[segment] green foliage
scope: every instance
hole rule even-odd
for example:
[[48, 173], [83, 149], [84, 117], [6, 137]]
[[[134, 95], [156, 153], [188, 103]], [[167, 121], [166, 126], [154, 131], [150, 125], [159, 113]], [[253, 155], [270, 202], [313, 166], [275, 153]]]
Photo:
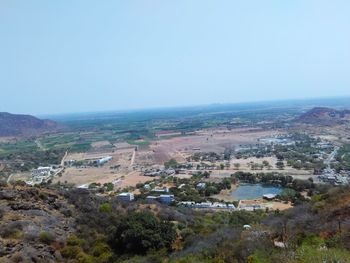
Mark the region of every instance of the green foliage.
[[165, 168], [177, 168], [179, 164], [175, 159], [170, 159], [170, 160], [164, 163]]
[[279, 195], [280, 199], [283, 200], [287, 201], [291, 200], [295, 200], [296, 196], [297, 198], [298, 192], [293, 189], [289, 188], [285, 188]]
[[42, 232], [39, 234], [39, 238], [42, 243], [48, 244], [52, 243], [55, 239], [54, 235], [48, 232]]
[[350, 252], [345, 250], [333, 248], [329, 249], [330, 248], [324, 248], [316, 247], [312, 245], [304, 245], [297, 249], [296, 254], [297, 258], [299, 258], [299, 262], [312, 263], [327, 262], [348, 263], [350, 259]]
[[112, 208], [110, 204], [108, 203], [104, 203], [100, 205], [99, 210], [100, 212], [105, 213], [110, 213], [112, 212]]
[[92, 263], [105, 263], [110, 262], [110, 260], [113, 255], [110, 248], [107, 243], [101, 240], [97, 239], [95, 243], [88, 249], [84, 248], [89, 247], [86, 241], [81, 239], [74, 235], [72, 235], [67, 239], [67, 243], [65, 247], [61, 249], [61, 254], [65, 259], [74, 260], [73, 262]]
[[336, 158], [338, 162], [338, 163], [333, 165], [334, 169], [335, 167], [337, 171], [344, 170], [350, 170], [350, 144], [346, 144], [341, 147], [338, 152]]
[[106, 183], [103, 185], [106, 191], [111, 191], [115, 188], [114, 187], [113, 183]]
[[250, 224], [248, 225], [260, 222], [265, 216], [266, 215], [263, 211], [259, 210], [258, 210], [254, 212], [250, 212], [243, 210], [239, 210], [241, 211], [235, 211], [231, 213], [229, 220], [230, 225], [238, 227], [242, 227], [243, 225]]
[[248, 263], [270, 263], [271, 261], [270, 254], [266, 253], [266, 251], [258, 250], [256, 250], [253, 255], [249, 256], [248, 259]]
[[126, 216], [121, 217], [119, 222], [116, 226], [116, 230], [112, 235], [110, 239], [111, 246], [117, 253], [121, 254], [126, 253], [143, 254], [152, 249], [160, 249], [165, 248], [170, 250], [172, 244], [176, 237], [175, 229], [171, 223], [161, 221], [150, 212], [137, 212], [129, 214]]

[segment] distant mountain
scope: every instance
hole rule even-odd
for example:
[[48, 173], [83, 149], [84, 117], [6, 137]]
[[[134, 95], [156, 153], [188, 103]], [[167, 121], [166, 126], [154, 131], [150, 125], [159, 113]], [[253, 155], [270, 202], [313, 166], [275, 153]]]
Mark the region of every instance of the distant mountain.
[[305, 123], [314, 124], [332, 125], [333, 124], [342, 123], [346, 121], [350, 121], [350, 110], [338, 110], [330, 108], [324, 107], [316, 107], [312, 109], [301, 115], [297, 120], [297, 121]]
[[58, 126], [56, 122], [49, 120], [42, 120], [30, 115], [13, 114], [5, 112], [0, 112], [0, 136], [25, 136], [34, 135], [45, 132], [55, 130]]

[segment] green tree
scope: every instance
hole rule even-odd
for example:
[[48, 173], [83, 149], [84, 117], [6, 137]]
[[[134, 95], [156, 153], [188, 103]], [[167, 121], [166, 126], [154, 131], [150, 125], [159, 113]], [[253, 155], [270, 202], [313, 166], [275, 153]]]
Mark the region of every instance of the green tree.
[[117, 253], [122, 254], [126, 253], [143, 254], [152, 249], [160, 249], [165, 248], [170, 250], [172, 244], [176, 237], [176, 231], [171, 223], [160, 221], [152, 212], [136, 212], [122, 217], [116, 227], [116, 229], [112, 235], [110, 240], [111, 246]]
[[180, 165], [179, 164], [175, 159], [170, 159], [170, 160], [164, 163], [165, 168], [176, 168]]

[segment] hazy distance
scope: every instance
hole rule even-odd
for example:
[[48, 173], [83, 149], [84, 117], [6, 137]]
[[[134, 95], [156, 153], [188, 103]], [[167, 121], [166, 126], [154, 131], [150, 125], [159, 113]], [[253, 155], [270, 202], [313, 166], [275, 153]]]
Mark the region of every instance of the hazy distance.
[[150, 1], [28, 1], [2, 0], [0, 4], [0, 83], [2, 100], [0, 110], [16, 113], [42, 114], [181, 106], [217, 103], [227, 103], [336, 96], [349, 96], [350, 40], [350, 1], [299, 0], [291, 1], [209, 1], [202, 0]]

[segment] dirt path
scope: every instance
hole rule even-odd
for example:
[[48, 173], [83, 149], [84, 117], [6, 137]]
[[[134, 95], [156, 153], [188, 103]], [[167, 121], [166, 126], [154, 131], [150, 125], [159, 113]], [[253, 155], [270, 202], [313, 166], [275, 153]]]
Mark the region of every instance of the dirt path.
[[129, 167], [129, 169], [132, 169], [133, 166], [135, 161], [136, 155], [136, 150], [134, 149], [133, 153]]
[[64, 163], [66, 158], [68, 154], [68, 151], [66, 151], [65, 154], [62, 159], [60, 165], [63, 166], [64, 166]]

